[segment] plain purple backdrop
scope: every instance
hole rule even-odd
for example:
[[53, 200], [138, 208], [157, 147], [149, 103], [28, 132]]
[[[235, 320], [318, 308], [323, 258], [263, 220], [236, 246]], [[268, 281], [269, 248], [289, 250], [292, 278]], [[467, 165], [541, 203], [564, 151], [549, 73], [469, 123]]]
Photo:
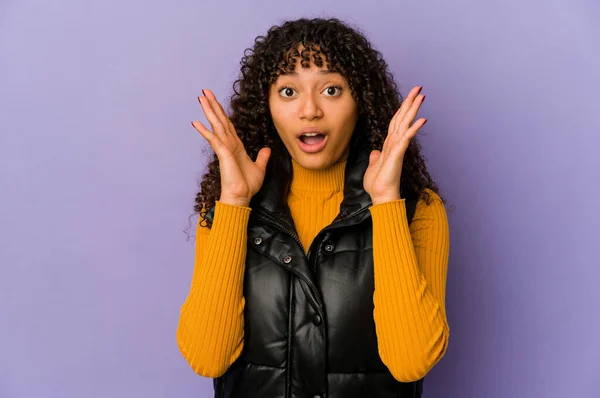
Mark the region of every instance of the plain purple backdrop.
[[253, 1], [53, 1], [3, 0], [0, 11], [0, 398], [212, 397], [212, 380], [195, 375], [178, 351], [175, 336], [180, 306], [187, 295], [193, 266], [194, 234], [193, 200], [206, 163], [207, 143], [190, 125], [191, 119], [206, 121], [196, 98], [204, 87], [211, 88], [221, 100], [229, 96], [244, 50], [273, 24], [303, 16], [338, 17], [361, 29], [387, 60], [404, 96], [415, 85], [423, 85], [428, 98], [419, 115], [430, 118], [421, 138], [431, 171], [447, 200], [452, 238], [446, 304], [452, 334], [447, 355], [426, 377], [425, 398], [600, 397], [599, 195], [600, 89], [600, 7], [596, 1], [440, 1]]

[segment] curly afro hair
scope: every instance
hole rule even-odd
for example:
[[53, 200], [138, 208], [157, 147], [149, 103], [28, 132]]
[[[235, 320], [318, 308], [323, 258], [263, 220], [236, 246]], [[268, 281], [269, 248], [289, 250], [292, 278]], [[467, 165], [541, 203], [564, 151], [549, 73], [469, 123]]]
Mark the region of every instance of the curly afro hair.
[[[257, 36], [253, 49], [247, 48], [242, 59], [240, 75], [233, 85], [234, 94], [230, 98], [230, 119], [250, 158], [255, 159], [261, 147], [271, 147], [271, 153], [288, 153], [272, 122], [268, 102], [270, 86], [282, 72], [293, 71], [298, 57], [303, 68], [310, 67], [311, 62], [321, 68], [324, 56], [328, 69], [338, 72], [347, 79], [358, 106], [358, 123], [362, 123], [365, 128], [357, 130], [368, 136], [361, 139], [373, 149], [381, 150], [387, 134], [389, 122], [400, 106], [403, 99], [383, 57], [359, 31], [336, 18], [326, 19], [318, 18], [310, 19], [302, 18], [271, 27], [265, 36]], [[417, 136], [411, 140], [404, 156], [401, 187], [418, 197], [423, 196], [428, 204], [431, 199], [425, 187], [439, 195], [439, 188], [428, 173]], [[205, 215], [219, 197], [221, 189], [219, 163], [215, 152], [208, 165], [208, 169], [200, 184], [200, 190], [196, 195], [194, 209], [201, 217], [201, 225], [209, 225]]]

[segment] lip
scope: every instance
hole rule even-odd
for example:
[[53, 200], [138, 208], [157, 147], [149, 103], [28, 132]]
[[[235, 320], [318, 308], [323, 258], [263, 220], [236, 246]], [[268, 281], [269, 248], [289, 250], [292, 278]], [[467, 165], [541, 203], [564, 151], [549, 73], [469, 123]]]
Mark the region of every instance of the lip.
[[325, 146], [328, 140], [328, 136], [326, 134], [325, 137], [320, 143], [312, 145], [307, 144], [303, 142], [302, 141], [298, 135], [297, 141], [301, 150], [306, 153], [316, 153], [321, 151]]
[[322, 130], [316, 127], [303, 127], [296, 135], [296, 137], [299, 139], [301, 135], [308, 133], [318, 133], [326, 136], [325, 132]]

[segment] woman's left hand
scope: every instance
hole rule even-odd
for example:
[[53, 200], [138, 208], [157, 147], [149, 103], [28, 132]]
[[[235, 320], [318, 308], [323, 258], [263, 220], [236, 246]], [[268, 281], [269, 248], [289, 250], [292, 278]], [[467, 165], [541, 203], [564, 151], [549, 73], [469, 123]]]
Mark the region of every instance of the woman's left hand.
[[400, 199], [400, 182], [404, 155], [411, 140], [422, 126], [426, 123], [427, 119], [421, 118], [411, 125], [426, 95], [420, 95], [422, 87], [414, 86], [390, 122], [388, 133], [381, 150], [374, 150], [370, 152], [369, 164], [365, 173], [363, 182], [364, 188], [369, 194], [374, 205]]

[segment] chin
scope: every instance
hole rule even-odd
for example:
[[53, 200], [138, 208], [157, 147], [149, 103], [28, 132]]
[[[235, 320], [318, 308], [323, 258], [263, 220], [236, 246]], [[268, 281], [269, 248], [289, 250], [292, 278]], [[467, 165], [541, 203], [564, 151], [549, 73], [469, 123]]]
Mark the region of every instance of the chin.
[[337, 162], [331, 160], [331, 155], [326, 153], [321, 153], [313, 155], [309, 155], [302, 153], [294, 160], [303, 167], [307, 169], [317, 170], [318, 169], [324, 169], [330, 167]]

